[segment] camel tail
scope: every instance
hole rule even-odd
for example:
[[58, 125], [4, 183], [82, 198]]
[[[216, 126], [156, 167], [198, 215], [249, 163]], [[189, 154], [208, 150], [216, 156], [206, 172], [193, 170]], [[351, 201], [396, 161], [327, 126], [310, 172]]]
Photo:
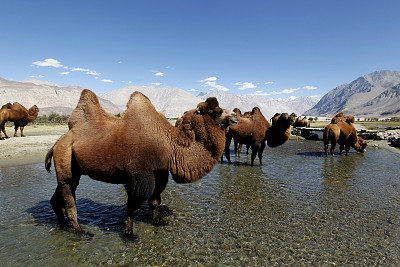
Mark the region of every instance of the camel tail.
[[51, 163], [53, 155], [53, 150], [54, 146], [50, 148], [46, 155], [45, 160], [45, 167], [48, 172], [51, 172], [50, 167], [51, 169]]

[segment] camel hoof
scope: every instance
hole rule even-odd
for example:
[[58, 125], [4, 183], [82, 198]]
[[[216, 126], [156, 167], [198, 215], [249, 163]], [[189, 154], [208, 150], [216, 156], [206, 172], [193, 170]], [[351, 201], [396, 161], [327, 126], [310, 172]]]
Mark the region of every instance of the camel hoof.
[[137, 239], [138, 237], [138, 235], [134, 234], [132, 230], [133, 229], [127, 230], [127, 228], [124, 232], [124, 237], [130, 239]]

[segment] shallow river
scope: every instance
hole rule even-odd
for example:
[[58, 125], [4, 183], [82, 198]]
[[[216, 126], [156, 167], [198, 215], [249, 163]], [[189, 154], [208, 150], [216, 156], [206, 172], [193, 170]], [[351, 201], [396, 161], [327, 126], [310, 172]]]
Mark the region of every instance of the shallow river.
[[133, 229], [139, 236], [134, 240], [125, 240], [122, 235], [126, 219], [124, 205], [126, 198], [123, 186], [102, 183], [83, 176], [77, 191], [77, 207], [79, 221], [84, 229], [93, 233], [93, 237], [77, 234], [70, 229], [60, 229], [49, 202], [56, 187], [55, 168], [50, 174], [45, 171], [43, 163], [13, 167], [0, 167], [0, 266], [110, 266], [139, 265], [144, 266], [241, 266], [290, 265], [369, 265], [400, 266], [400, 156], [383, 149], [369, 148], [366, 154], [360, 154], [352, 150], [349, 156], [324, 157], [322, 141], [289, 141], [280, 147], [266, 148], [262, 167], [256, 159], [254, 168], [249, 165], [250, 157], [243, 152], [240, 159], [231, 155], [234, 164], [220, 163], [203, 179], [193, 184], [179, 185], [171, 180], [163, 194], [163, 204], [161, 208], [162, 224], [153, 227], [151, 211], [144, 204], [142, 213], [138, 216]]

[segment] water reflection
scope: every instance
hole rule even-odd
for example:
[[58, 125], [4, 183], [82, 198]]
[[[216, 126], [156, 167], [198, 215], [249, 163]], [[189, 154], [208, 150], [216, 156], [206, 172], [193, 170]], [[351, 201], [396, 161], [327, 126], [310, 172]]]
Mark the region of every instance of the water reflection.
[[226, 266], [247, 265], [255, 266], [276, 265], [371, 265], [400, 266], [400, 183], [398, 169], [400, 158], [381, 149], [370, 150], [366, 154], [352, 153], [347, 156], [324, 157], [322, 142], [289, 142], [275, 149], [266, 148], [262, 165], [249, 166], [250, 157], [243, 153], [240, 159], [232, 157], [233, 164], [218, 164], [205, 178], [193, 184], [176, 184], [171, 180], [162, 195], [163, 201], [160, 214], [164, 223], [159, 227], [152, 226], [152, 214], [146, 203], [136, 220], [134, 228], [139, 237], [133, 241], [127, 241], [121, 237], [124, 227], [126, 194], [122, 186], [98, 182], [83, 176], [77, 191], [78, 218], [84, 228], [95, 235], [90, 237], [75, 234], [70, 228], [60, 229], [49, 202], [56, 186], [55, 173], [47, 174], [42, 164], [1, 168], [0, 179], [0, 257], [4, 266], [51, 266], [160, 265], [179, 266], [200, 265], [207, 266], [222, 265]]

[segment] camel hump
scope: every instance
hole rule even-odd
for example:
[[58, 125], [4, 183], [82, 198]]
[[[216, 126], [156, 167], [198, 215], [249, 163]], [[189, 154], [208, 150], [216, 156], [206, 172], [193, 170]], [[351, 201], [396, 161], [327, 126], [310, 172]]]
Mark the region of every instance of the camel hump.
[[108, 116], [105, 110], [101, 106], [99, 101], [95, 93], [85, 88], [81, 93], [81, 95], [77, 105], [70, 116], [68, 124], [70, 129], [77, 123], [82, 122], [90, 122], [99, 121], [107, 116]]
[[151, 103], [150, 99], [142, 93], [138, 91], [134, 91], [131, 95], [129, 100], [128, 101], [126, 105], [127, 109], [128, 109], [138, 102], [142, 102], [142, 101], [146, 102]]
[[14, 102], [11, 108], [12, 109], [16, 111], [18, 110], [21, 111], [28, 112], [28, 111], [23, 105], [18, 102]]

